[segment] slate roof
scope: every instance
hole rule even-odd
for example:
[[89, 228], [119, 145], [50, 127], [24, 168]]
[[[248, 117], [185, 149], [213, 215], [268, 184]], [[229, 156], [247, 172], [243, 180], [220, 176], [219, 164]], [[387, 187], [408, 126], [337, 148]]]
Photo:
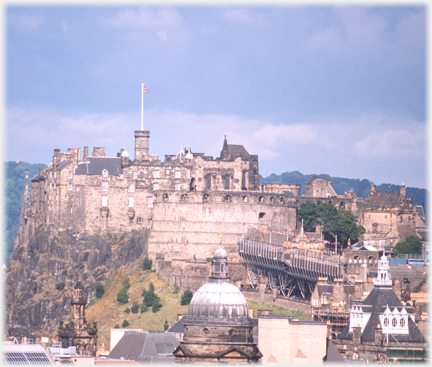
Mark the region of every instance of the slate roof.
[[421, 217], [425, 217], [425, 214], [423, 206], [419, 205], [416, 205], [415, 207], [418, 215]]
[[168, 332], [179, 334], [183, 333], [184, 335], [184, 322], [185, 320], [184, 316], [183, 316], [172, 325], [168, 330]]
[[56, 171], [60, 171], [70, 164], [71, 163], [73, 162], [71, 160], [67, 160], [67, 161], [60, 162], [59, 165], [58, 163], [54, 169]]
[[[362, 304], [372, 306], [372, 313], [367, 324], [366, 325], [361, 336], [361, 341], [375, 341], [375, 328], [379, 322], [379, 313], [388, 306], [392, 309], [395, 307], [403, 307], [402, 303], [396, 295], [391, 287], [379, 287], [374, 287], [374, 288], [363, 302]], [[408, 321], [409, 335], [400, 335], [400, 334], [393, 336], [399, 342], [423, 343], [427, 342], [421, 333], [409, 316]], [[352, 339], [352, 332], [349, 332], [349, 323], [341, 332], [338, 337], [338, 339]], [[412, 308], [408, 307], [405, 307], [408, 313], [412, 313]], [[389, 342], [391, 342], [390, 337], [389, 333]], [[383, 339], [386, 334], [383, 333]]]
[[308, 180], [307, 180], [305, 184], [307, 184], [311, 183], [316, 180], [319, 179], [319, 180], [323, 180], [322, 178], [316, 175], [311, 176]]
[[89, 157], [90, 162], [83, 162], [79, 163], [75, 171], [75, 175], [102, 175], [102, 172], [105, 168], [110, 176], [118, 176], [123, 173], [121, 163], [121, 157]]
[[228, 150], [229, 154], [231, 157], [231, 159], [236, 159], [234, 158], [240, 157], [245, 160], [249, 159], [250, 157], [249, 153], [247, 151], [244, 147], [243, 145], [232, 145], [228, 144]]
[[174, 361], [174, 355], [172, 353], [179, 344], [178, 340], [173, 333], [167, 333], [162, 331], [152, 332], [127, 331], [109, 354], [107, 358], [114, 359], [119, 359], [123, 357], [126, 360], [132, 360], [142, 362], [158, 361], [165, 362]]
[[372, 193], [365, 199], [364, 206], [366, 208], [376, 209], [381, 208], [392, 208], [404, 205], [404, 197], [400, 195], [400, 191], [376, 191]]
[[295, 198], [294, 194], [290, 191], [283, 191], [283, 194], [288, 197], [291, 198]]

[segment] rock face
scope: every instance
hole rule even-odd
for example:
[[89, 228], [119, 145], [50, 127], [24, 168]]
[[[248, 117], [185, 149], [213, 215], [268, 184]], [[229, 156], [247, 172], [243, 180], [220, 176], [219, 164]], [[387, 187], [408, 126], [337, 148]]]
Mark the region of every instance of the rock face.
[[[124, 265], [131, 265], [142, 260], [147, 251], [148, 230], [141, 230], [118, 234], [93, 235], [76, 238], [71, 231], [55, 232], [42, 227], [35, 230], [34, 236], [17, 247], [13, 257], [9, 262], [6, 281], [7, 304], [6, 333], [18, 337], [26, 336], [32, 338], [43, 336], [54, 336], [56, 332], [60, 321], [66, 321], [71, 315], [71, 300], [76, 282], [81, 279], [86, 293], [84, 297], [88, 301], [95, 297], [96, 283], [104, 280], [115, 270]], [[63, 283], [65, 284], [64, 289], [57, 289], [56, 284]]]

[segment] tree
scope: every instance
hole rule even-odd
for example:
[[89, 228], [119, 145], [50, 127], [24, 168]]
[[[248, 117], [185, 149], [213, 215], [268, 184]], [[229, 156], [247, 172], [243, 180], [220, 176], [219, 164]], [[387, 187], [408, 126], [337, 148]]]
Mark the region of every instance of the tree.
[[317, 213], [318, 219], [316, 220], [320, 223], [322, 230], [323, 234], [325, 234], [330, 233], [330, 229], [334, 221], [336, 220], [338, 210], [331, 204], [322, 202], [317, 205]]
[[353, 215], [350, 210], [339, 209], [336, 216], [333, 220], [328, 232], [334, 237], [337, 235], [338, 242], [342, 243], [345, 248], [347, 245], [348, 239], [350, 239], [351, 243], [357, 242], [358, 238], [359, 237], [364, 234], [365, 230], [363, 226], [357, 224], [357, 217]]
[[122, 285], [127, 289], [129, 289], [131, 285], [130, 284], [130, 280], [128, 276], [123, 280], [123, 281]]
[[59, 290], [63, 290], [65, 286], [65, 282], [63, 281], [60, 282], [56, 284], [56, 289]]
[[126, 320], [124, 320], [122, 324], [123, 329], [124, 328], [130, 325], [128, 321]]
[[152, 282], [151, 282], [149, 286], [149, 290], [147, 292], [144, 288], [142, 292], [142, 293], [144, 297], [144, 303], [146, 307], [151, 307], [155, 304], [160, 302], [160, 298], [154, 293], [154, 286]]
[[147, 257], [145, 257], [145, 259], [143, 261], [143, 270], [151, 270], [152, 266], [152, 260]]
[[97, 331], [95, 327], [93, 325], [89, 325], [87, 329], [88, 334], [93, 335], [95, 335]]
[[402, 242], [398, 242], [395, 246], [393, 250], [394, 251], [393, 256], [394, 257], [400, 254], [421, 254], [422, 252], [422, 243], [424, 240], [424, 238], [420, 238], [416, 236], [412, 235], [414, 236], [409, 236]]
[[154, 303], [152, 307], [152, 312], [155, 313], [159, 311], [162, 306], [162, 304], [158, 301]]
[[135, 301], [132, 306], [131, 308], [131, 312], [135, 314], [136, 313], [138, 313], [140, 307], [138, 302]]
[[183, 293], [181, 297], [181, 305], [189, 305], [193, 296], [193, 292], [189, 289], [186, 289]]
[[128, 297], [127, 290], [124, 286], [123, 288], [121, 288], [117, 295], [117, 300], [120, 304], [124, 304], [128, 303]]
[[297, 221], [301, 222], [303, 218], [303, 222], [304, 230], [308, 232], [312, 232], [315, 231], [316, 226], [317, 222], [317, 205], [314, 203], [310, 201], [306, 201], [306, 202], [301, 204], [298, 210]]
[[104, 285], [99, 282], [96, 285], [96, 298], [101, 299], [103, 295], [105, 290], [104, 287]]

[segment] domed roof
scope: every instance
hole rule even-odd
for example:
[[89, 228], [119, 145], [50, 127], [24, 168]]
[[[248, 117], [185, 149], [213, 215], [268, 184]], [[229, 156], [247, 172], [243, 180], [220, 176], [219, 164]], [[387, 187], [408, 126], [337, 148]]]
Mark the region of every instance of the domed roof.
[[126, 147], [121, 154], [121, 157], [129, 157], [129, 153], [127, 152]]
[[221, 247], [216, 249], [213, 255], [213, 258], [216, 259], [216, 258], [221, 259], [219, 258], [225, 259], [227, 258], [227, 254], [225, 250]]
[[203, 285], [194, 295], [189, 306], [188, 317], [196, 319], [205, 319], [209, 321], [230, 321], [226, 319], [241, 319], [248, 318], [248, 305], [246, 300], [242, 293], [227, 279], [226, 281], [214, 281], [210, 280], [207, 284]]

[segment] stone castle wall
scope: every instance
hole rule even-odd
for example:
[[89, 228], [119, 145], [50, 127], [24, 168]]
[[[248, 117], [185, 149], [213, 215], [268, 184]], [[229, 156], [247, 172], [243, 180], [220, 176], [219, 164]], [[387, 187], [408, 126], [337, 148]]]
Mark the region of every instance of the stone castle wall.
[[246, 233], [246, 225], [260, 226], [265, 224], [271, 228], [283, 232], [288, 224], [291, 229], [296, 227], [296, 201], [281, 194], [270, 194], [255, 192], [244, 193], [236, 192], [213, 192], [209, 193], [201, 192], [161, 192], [154, 193], [152, 227], [149, 242], [149, 257], [156, 258], [157, 253], [164, 256], [167, 261], [176, 258], [193, 258], [204, 259], [211, 256], [215, 249], [219, 247], [219, 232], [223, 237], [223, 245], [228, 254], [236, 252], [236, 242], [238, 237]]

